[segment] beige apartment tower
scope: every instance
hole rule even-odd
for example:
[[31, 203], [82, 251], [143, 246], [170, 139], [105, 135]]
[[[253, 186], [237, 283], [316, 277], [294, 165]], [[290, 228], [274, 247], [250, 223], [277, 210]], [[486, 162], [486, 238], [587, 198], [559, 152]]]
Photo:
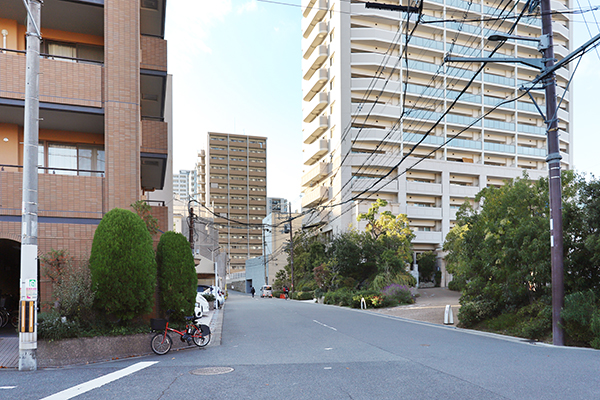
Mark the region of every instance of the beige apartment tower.
[[[532, 179], [547, 175], [545, 122], [529, 96], [522, 90], [540, 71], [525, 64], [490, 62], [478, 73], [481, 63], [444, 63], [445, 56], [466, 57], [488, 57], [499, 43], [487, 40], [492, 34], [507, 33], [534, 38], [541, 36], [539, 9], [528, 11], [515, 23], [526, 2], [489, 0], [424, 0], [420, 19], [414, 14], [369, 8], [364, 1], [320, 0], [303, 0], [302, 46], [303, 56], [303, 144], [304, 162], [302, 207], [311, 226], [319, 226], [323, 233], [335, 234], [352, 227], [365, 228], [356, 222], [357, 214], [366, 211], [376, 198], [386, 199], [394, 212], [407, 214], [416, 237], [413, 243], [416, 252], [431, 250], [437, 252], [443, 269], [442, 243], [455, 222], [457, 208], [465, 201], [471, 201], [483, 187], [503, 184], [503, 180], [520, 176], [526, 170]], [[557, 93], [562, 100], [557, 114], [563, 169], [572, 166], [572, 94], [566, 90], [572, 71], [572, 65], [557, 71]], [[571, 15], [565, 12], [573, 8], [570, 0], [552, 1], [555, 53], [559, 61], [570, 52], [572, 40]], [[535, 41], [507, 40], [492, 57], [542, 58]], [[541, 109], [545, 110], [544, 90], [535, 89], [530, 92]], [[411, 3], [386, 0], [386, 4], [415, 5]]]
[[208, 136], [205, 182], [206, 206], [214, 211], [214, 223], [219, 232], [219, 241], [220, 251], [225, 251], [229, 257], [229, 266], [228, 273], [244, 272], [246, 259], [262, 256], [262, 221], [266, 214], [266, 180], [267, 156], [266, 137], [239, 135], [209, 132]]

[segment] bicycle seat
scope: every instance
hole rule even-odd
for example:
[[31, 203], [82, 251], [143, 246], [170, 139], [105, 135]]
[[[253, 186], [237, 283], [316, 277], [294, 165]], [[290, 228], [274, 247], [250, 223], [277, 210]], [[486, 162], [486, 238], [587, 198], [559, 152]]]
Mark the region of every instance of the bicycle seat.
[[186, 316], [185, 319], [189, 321], [193, 320], [197, 320], [203, 317], [204, 316]]

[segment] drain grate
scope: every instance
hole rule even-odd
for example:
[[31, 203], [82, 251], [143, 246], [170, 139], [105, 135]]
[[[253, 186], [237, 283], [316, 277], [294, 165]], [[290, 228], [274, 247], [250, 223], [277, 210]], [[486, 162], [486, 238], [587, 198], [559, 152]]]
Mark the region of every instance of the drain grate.
[[229, 373], [234, 371], [234, 369], [230, 367], [205, 367], [207, 368], [202, 368], [191, 371], [191, 374], [196, 375], [206, 376], [207, 375], [216, 375]]

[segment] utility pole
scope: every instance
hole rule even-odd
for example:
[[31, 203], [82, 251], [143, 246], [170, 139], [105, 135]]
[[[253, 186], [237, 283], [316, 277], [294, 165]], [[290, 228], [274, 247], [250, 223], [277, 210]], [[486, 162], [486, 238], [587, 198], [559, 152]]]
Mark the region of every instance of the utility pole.
[[596, 36], [565, 57], [560, 62], [555, 63], [553, 44], [552, 13], [549, 0], [541, 0], [540, 4], [542, 17], [542, 37], [536, 38], [498, 34], [490, 36], [487, 40], [498, 41], [503, 41], [510, 39], [538, 41], [538, 48], [543, 54], [543, 59], [519, 58], [498, 58], [494, 57], [476, 58], [445, 57], [445, 61], [452, 62], [517, 62], [533, 66], [540, 69], [541, 73], [529, 83], [533, 87], [539, 82], [543, 83], [545, 89], [546, 105], [546, 112], [545, 116], [531, 95], [534, 104], [544, 119], [547, 125], [547, 136], [548, 154], [546, 160], [548, 165], [550, 201], [551, 258], [552, 294], [552, 322], [553, 344], [557, 346], [564, 346], [564, 331], [561, 325], [560, 313], [564, 305], [564, 271], [563, 248], [562, 198], [561, 175], [561, 160], [558, 127], [555, 71], [559, 68], [564, 66], [578, 56], [584, 54], [587, 49], [600, 39], [600, 34]]
[[190, 245], [192, 252], [192, 256], [194, 252], [194, 215], [193, 206], [192, 208], [190, 204], [188, 204], [189, 218], [189, 227], [188, 234]]
[[23, 1], [28, 13], [26, 41], [26, 78], [24, 120], [24, 140], [23, 167], [21, 253], [20, 290], [19, 325], [19, 371], [37, 371], [37, 311], [38, 289], [37, 259], [38, 245], [38, 168], [39, 110], [39, 59], [41, 36], [40, 30], [41, 2], [37, 0]]
[[[564, 304], [564, 276], [563, 243], [562, 200], [561, 173], [561, 159], [558, 134], [558, 113], [556, 99], [556, 81], [554, 72], [550, 72], [543, 81], [545, 87], [548, 154], [546, 161], [548, 165], [550, 201], [551, 257], [551, 264], [552, 272], [551, 276], [552, 288], [552, 322], [553, 344], [559, 346], [564, 346], [564, 331], [562, 327], [560, 314]], [[542, 34], [548, 38], [548, 45], [543, 54], [545, 61], [545, 71], [550, 70], [554, 65], [553, 33], [550, 0], [541, 0], [540, 4], [542, 17]]]
[[263, 255], [264, 273], [264, 277], [265, 277], [264, 281], [267, 286], [269, 284], [268, 280], [267, 265], [266, 238], [265, 231], [268, 231], [268, 229], [264, 227], [263, 227], [262, 231], [263, 237]]
[[294, 255], [293, 234], [291, 207], [291, 203], [289, 206], [289, 222], [290, 244], [290, 249], [291, 265], [290, 263], [291, 269], [291, 291], [293, 294], [294, 290]]

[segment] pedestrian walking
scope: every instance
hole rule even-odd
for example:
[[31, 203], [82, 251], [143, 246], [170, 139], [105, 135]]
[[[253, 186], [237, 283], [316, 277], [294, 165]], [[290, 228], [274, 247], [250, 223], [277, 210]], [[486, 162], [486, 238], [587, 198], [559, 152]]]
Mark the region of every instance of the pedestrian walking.
[[251, 287], [251, 292], [250, 290], [252, 297], [253, 298], [254, 298], [255, 292], [255, 291], [254, 287]]

